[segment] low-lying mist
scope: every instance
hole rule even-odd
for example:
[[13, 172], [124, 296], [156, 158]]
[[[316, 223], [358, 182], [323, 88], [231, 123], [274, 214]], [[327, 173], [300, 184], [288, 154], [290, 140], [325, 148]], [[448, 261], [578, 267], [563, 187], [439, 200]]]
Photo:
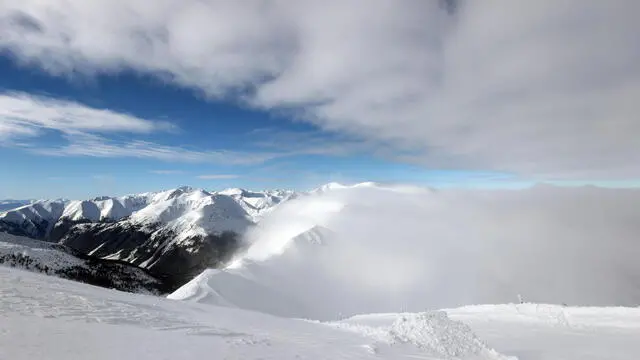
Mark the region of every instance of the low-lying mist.
[[[291, 201], [270, 214], [247, 238], [252, 244], [242, 260], [236, 262], [230, 271], [239, 272], [281, 297], [279, 301], [295, 303], [288, 315], [322, 318], [368, 312], [414, 311], [481, 303], [537, 302], [577, 305], [640, 305], [640, 191], [590, 187], [568, 188], [538, 186], [524, 190], [454, 190], [430, 191], [425, 189], [360, 187], [336, 190]], [[304, 236], [290, 242], [291, 237], [313, 228], [321, 235], [319, 243]]]

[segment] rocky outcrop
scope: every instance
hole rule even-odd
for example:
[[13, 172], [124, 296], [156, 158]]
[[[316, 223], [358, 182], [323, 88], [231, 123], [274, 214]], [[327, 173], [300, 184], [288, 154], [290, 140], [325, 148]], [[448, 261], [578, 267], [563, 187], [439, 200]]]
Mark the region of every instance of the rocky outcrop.
[[99, 286], [130, 292], [144, 292], [154, 294], [161, 294], [169, 292], [171, 288], [161, 280], [154, 277], [144, 270], [130, 264], [118, 261], [94, 258], [83, 254], [63, 245], [53, 244], [31, 239], [5, 234], [0, 234], [0, 265], [15, 267]]
[[240, 189], [229, 189], [218, 193], [187, 187], [182, 187], [165, 191], [116, 197], [101, 197], [88, 200], [42, 200], [0, 214], [0, 231], [12, 234], [61, 244], [91, 259], [117, 261], [138, 267], [158, 278], [171, 290], [190, 280], [206, 268], [216, 268], [225, 262], [239, 247], [239, 236], [280, 204], [295, 197], [295, 193], [288, 191], [275, 191], [253, 192]]
[[8, 233], [17, 236], [23, 236], [38, 239], [44, 239], [48, 233], [48, 229], [50, 225], [50, 221], [43, 219], [26, 219], [20, 222], [12, 221], [8, 221], [0, 219], [0, 232]]
[[238, 235], [232, 232], [224, 232], [220, 234], [194, 235], [174, 242], [178, 235], [160, 224], [150, 225], [140, 225], [122, 221], [115, 223], [81, 224], [72, 226], [66, 234], [60, 239], [60, 243], [86, 255], [96, 258], [121, 261], [144, 269], [157, 278], [162, 280], [168, 289], [174, 290], [194, 277], [207, 268], [215, 268], [227, 261], [240, 246]]

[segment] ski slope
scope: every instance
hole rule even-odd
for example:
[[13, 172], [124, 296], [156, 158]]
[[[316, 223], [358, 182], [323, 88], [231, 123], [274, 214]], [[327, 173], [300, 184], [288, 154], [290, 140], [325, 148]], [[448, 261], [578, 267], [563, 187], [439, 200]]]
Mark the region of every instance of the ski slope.
[[580, 308], [530, 304], [473, 306], [439, 312], [361, 315], [339, 321], [327, 323], [281, 318], [250, 311], [175, 301], [145, 295], [125, 293], [0, 266], [0, 359], [22, 360], [41, 359], [63, 360], [106, 359], [172, 360], [179, 359], [367, 359], [496, 360], [500, 359], [541, 360], [573, 359], [578, 360], [636, 360], [640, 355], [640, 308]]

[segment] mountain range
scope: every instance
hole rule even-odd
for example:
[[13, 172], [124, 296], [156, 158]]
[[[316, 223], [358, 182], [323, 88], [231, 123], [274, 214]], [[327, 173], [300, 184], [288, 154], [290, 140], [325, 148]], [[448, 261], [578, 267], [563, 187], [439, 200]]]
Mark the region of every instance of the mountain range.
[[35, 200], [22, 200], [6, 199], [4, 200], [0, 200], [0, 212], [10, 210], [35, 202]]
[[[539, 187], [515, 191], [440, 191], [406, 186], [392, 187], [366, 183], [353, 186], [330, 184], [309, 192], [227, 190], [216, 192], [187, 188], [119, 197], [105, 197], [82, 201], [54, 200], [33, 202], [0, 214], [5, 229], [23, 236], [0, 233], [0, 286], [4, 306], [0, 307], [0, 331], [10, 335], [5, 342], [9, 358], [32, 358], [45, 353], [51, 358], [85, 357], [94, 353], [110, 359], [134, 349], [136, 357], [179, 358], [187, 353], [197, 358], [230, 353], [240, 358], [311, 358], [414, 359], [516, 359], [507, 355], [552, 359], [636, 359], [639, 310], [637, 223], [640, 192], [632, 190]], [[5, 265], [124, 291], [168, 294], [166, 298], [123, 293], [12, 269]], [[80, 331], [89, 335], [89, 345], [65, 341]], [[162, 277], [164, 272], [182, 273], [182, 277]], [[195, 245], [211, 240], [208, 248]]]
[[144, 270], [162, 282], [166, 291], [171, 291], [194, 277], [207, 268], [216, 267], [225, 262], [242, 245], [240, 237], [266, 214], [283, 203], [300, 195], [292, 191], [276, 190], [255, 192], [236, 188], [215, 192], [187, 187], [180, 187], [170, 190], [115, 197], [104, 196], [88, 200], [46, 200], [17, 202], [3, 200], [2, 204], [22, 205], [0, 213], [0, 232], [61, 245], [82, 255], [97, 259], [116, 261], [133, 265]]

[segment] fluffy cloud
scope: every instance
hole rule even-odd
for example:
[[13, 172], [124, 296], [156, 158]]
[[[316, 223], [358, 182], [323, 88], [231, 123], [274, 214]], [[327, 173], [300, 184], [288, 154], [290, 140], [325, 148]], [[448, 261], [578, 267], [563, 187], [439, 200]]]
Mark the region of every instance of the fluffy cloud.
[[154, 131], [169, 130], [173, 128], [170, 123], [142, 119], [127, 114], [119, 113], [105, 109], [98, 109], [85, 106], [74, 102], [66, 101], [20, 93], [6, 93], [0, 95], [0, 137], [5, 138], [37, 135], [44, 130], [55, 130], [70, 134], [89, 132], [107, 133], [114, 132], [149, 133]]
[[242, 165], [260, 164], [283, 155], [264, 152], [242, 152], [223, 150], [196, 150], [175, 146], [168, 146], [152, 142], [138, 140], [124, 141], [115, 141], [99, 136], [83, 134], [68, 137], [68, 144], [50, 147], [31, 147], [26, 149], [32, 152], [47, 156], [85, 156], [103, 158], [130, 158], [151, 159], [172, 162], [207, 163]]
[[640, 120], [640, 48], [635, 38], [640, 29], [634, 15], [640, 12], [640, 3], [633, 0], [544, 0], [524, 3], [506, 0], [476, 1], [351, 0], [347, 1], [261, 1], [243, 2], [186, 0], [68, 1], [4, 0], [0, 6], [0, 48], [11, 51], [21, 62], [36, 64], [53, 73], [80, 72], [116, 72], [127, 68], [154, 74], [177, 84], [197, 89], [212, 97], [232, 98], [255, 107], [290, 111], [293, 117], [318, 124], [324, 128], [393, 143], [398, 150], [411, 151], [401, 159], [422, 164], [492, 169], [550, 177], [640, 177]]
[[[133, 157], [175, 162], [243, 164], [254, 164], [261, 163], [279, 156], [273, 152], [240, 152], [221, 150], [196, 150], [175, 146], [168, 146], [149, 141], [131, 139], [127, 141], [115, 141], [104, 135], [113, 133], [142, 134], [176, 130], [171, 123], [146, 119], [105, 109], [92, 108], [79, 103], [20, 93], [0, 93], [0, 139], [3, 146], [19, 146], [24, 149], [36, 153], [49, 156]], [[55, 131], [63, 135], [66, 144], [45, 147], [17, 141], [42, 135], [47, 131]]]
[[[448, 190], [435, 192], [411, 187], [378, 187], [365, 184], [356, 188], [334, 189], [315, 196], [305, 196], [287, 203], [265, 217], [245, 238], [252, 244], [244, 256], [233, 264], [233, 270], [225, 273], [213, 273], [199, 295], [213, 291], [217, 296], [198, 296], [202, 301], [229, 302], [235, 305], [249, 304], [250, 308], [269, 312], [279, 308], [279, 315], [325, 319], [362, 313], [417, 311], [473, 304], [518, 302], [520, 294], [525, 301], [577, 305], [614, 305], [635, 306], [640, 303], [639, 274], [640, 245], [636, 238], [640, 227], [636, 203], [640, 200], [640, 191], [628, 189], [615, 190], [592, 187], [560, 188], [541, 186], [523, 190], [469, 191]], [[287, 241], [309, 229], [313, 231]], [[260, 298], [257, 303], [246, 299]]]
[[[128, 114], [105, 109], [94, 108], [76, 102], [22, 93], [0, 93], [0, 146], [20, 147], [29, 151], [44, 155], [55, 156], [126, 157], [152, 159], [171, 162], [218, 163], [241, 165], [259, 164], [276, 158], [302, 154], [344, 155], [372, 146], [363, 142], [343, 141], [308, 133], [277, 132], [264, 130], [256, 130], [248, 136], [248, 141], [258, 149], [254, 151], [233, 151], [222, 149], [195, 149], [177, 146], [169, 146], [151, 141], [139, 140], [132, 138], [126, 141], [112, 139], [109, 135], [115, 134], [142, 135], [160, 132], [180, 132], [177, 127], [168, 122], [145, 119]], [[67, 143], [46, 147], [33, 145], [29, 140], [47, 133], [51, 130], [62, 135]], [[265, 134], [270, 138], [265, 141]]]

